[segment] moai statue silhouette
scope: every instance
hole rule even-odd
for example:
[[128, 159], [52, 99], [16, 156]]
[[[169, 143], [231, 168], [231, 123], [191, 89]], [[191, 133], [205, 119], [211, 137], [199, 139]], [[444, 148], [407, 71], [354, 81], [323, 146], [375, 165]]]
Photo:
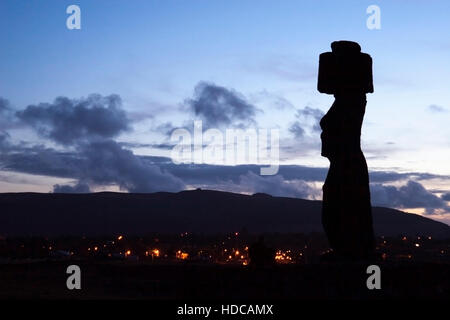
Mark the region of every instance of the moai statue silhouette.
[[349, 41], [336, 41], [331, 44], [332, 52], [321, 53], [319, 62], [318, 91], [322, 93], [333, 94], [335, 98], [333, 105], [320, 121], [322, 146], [321, 154], [330, 160], [330, 166], [323, 189], [322, 223], [330, 245], [333, 250], [332, 256], [338, 259], [367, 259], [373, 257], [375, 244], [372, 220], [368, 170], [365, 158], [360, 146], [360, 136], [366, 104], [366, 93], [373, 93], [372, 70], [372, 60], [370, 55], [361, 52], [361, 48], [358, 43]]

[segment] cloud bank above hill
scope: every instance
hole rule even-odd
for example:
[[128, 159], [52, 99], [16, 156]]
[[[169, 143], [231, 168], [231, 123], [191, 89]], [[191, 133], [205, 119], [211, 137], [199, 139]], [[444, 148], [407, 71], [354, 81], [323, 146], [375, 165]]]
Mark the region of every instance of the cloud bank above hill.
[[[137, 192], [176, 191], [198, 187], [246, 193], [267, 193], [271, 195], [315, 199], [321, 199], [321, 186], [329, 169], [296, 165], [281, 165], [278, 175], [265, 177], [259, 175], [259, 165], [224, 166], [203, 164], [173, 164], [169, 158], [137, 155], [131, 150], [136, 144], [117, 141], [118, 136], [133, 131], [133, 122], [127, 111], [123, 109], [121, 96], [93, 94], [85, 98], [74, 99], [59, 97], [50, 103], [31, 104], [22, 110], [14, 110], [6, 99], [0, 97], [0, 123], [23, 126], [53, 145], [39, 144], [33, 145], [23, 141], [19, 143], [13, 141], [7, 125], [0, 132], [0, 170], [71, 179], [75, 182], [71, 184], [56, 184], [50, 189], [58, 193], [86, 193], [102, 187], [115, 186], [124, 191]], [[450, 212], [448, 204], [450, 198], [449, 193], [439, 195], [426, 189], [421, 181], [432, 179], [450, 180], [450, 177], [417, 172], [403, 173], [392, 171], [370, 171], [372, 205], [400, 208], [424, 208], [426, 213]], [[246, 127], [256, 124], [256, 114], [261, 111], [237, 91], [201, 81], [196, 87], [192, 98], [184, 100], [188, 122], [194, 117], [202, 119], [207, 127]], [[323, 114], [322, 110], [306, 107], [297, 111], [293, 121], [286, 127], [297, 139], [305, 136], [305, 127], [310, 132], [320, 132], [318, 123]], [[174, 126], [169, 122], [162, 122], [156, 127], [167, 135]], [[167, 150], [171, 145], [162, 144]]]

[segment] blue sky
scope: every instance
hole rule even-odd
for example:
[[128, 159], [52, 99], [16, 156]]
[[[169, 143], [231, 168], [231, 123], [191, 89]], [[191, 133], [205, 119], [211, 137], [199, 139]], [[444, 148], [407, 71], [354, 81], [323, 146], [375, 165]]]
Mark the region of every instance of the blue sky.
[[[10, 108], [15, 111], [24, 110], [27, 106], [53, 102], [58, 95], [79, 100], [93, 93], [105, 96], [115, 94], [120, 96], [123, 108], [131, 119], [132, 130], [125, 130], [113, 138], [118, 142], [141, 145], [127, 148], [137, 156], [167, 155], [167, 150], [142, 145], [166, 142], [167, 138], [154, 128], [169, 123], [176, 128], [195, 118], [186, 109], [186, 100], [194, 97], [194, 90], [199, 83], [206, 82], [237, 93], [261, 111], [254, 116], [259, 127], [280, 127], [282, 145], [296, 147], [283, 154], [283, 163], [323, 168], [328, 166], [326, 159], [320, 157], [316, 132], [309, 131], [308, 139], [298, 140], [290, 135], [289, 128], [294, 121], [297, 110], [307, 107], [325, 112], [332, 104], [333, 98], [316, 91], [318, 54], [330, 50], [331, 41], [346, 39], [358, 42], [374, 61], [374, 94], [369, 94], [362, 139], [370, 170], [403, 173], [412, 172], [434, 174], [433, 178], [418, 180], [411, 176], [394, 181], [383, 181], [385, 186], [395, 186], [400, 193], [410, 180], [416, 181], [431, 195], [439, 198], [450, 191], [450, 89], [450, 60], [449, 19], [450, 5], [449, 1], [210, 1], [123, 1], [1, 0], [0, 5], [0, 97], [9, 101]], [[39, 175], [7, 169], [0, 172], [0, 191], [51, 191], [55, 183], [75, 183], [79, 177]], [[12, 144], [44, 145], [55, 150], [73, 150], [75, 146], [64, 146], [41, 135], [35, 129], [18, 124], [5, 129]], [[81, 9], [81, 30], [67, 30], [66, 25], [66, 7], [76, 3]], [[381, 8], [381, 30], [369, 30], [366, 26], [366, 8], [373, 3]], [[252, 192], [223, 182], [216, 187]], [[448, 219], [447, 209], [443, 208], [440, 213], [432, 216], [437, 219]], [[422, 213], [424, 208], [402, 206], [406, 210]], [[101, 185], [92, 183], [91, 190], [103, 189]], [[312, 187], [320, 188], [320, 180]]]

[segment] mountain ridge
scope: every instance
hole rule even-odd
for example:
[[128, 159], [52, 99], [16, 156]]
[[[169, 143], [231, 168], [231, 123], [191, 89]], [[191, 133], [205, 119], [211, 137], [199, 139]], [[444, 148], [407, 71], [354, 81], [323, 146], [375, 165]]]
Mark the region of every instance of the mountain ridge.
[[[43, 235], [47, 236], [68, 235], [105, 235], [122, 233], [131, 234], [192, 232], [205, 234], [234, 232], [244, 229], [251, 233], [273, 232], [288, 233], [302, 233], [323, 232], [321, 221], [321, 201], [282, 197], [277, 197], [262, 193], [250, 195], [212, 190], [184, 190], [177, 193], [166, 192], [146, 193], [127, 193], [105, 192], [80, 194], [38, 193], [0, 193], [0, 235], [15, 236]], [[440, 222], [418, 215], [384, 207], [373, 207], [374, 228], [376, 235], [393, 236], [405, 235], [410, 236], [423, 235], [438, 238], [450, 238], [450, 226]]]

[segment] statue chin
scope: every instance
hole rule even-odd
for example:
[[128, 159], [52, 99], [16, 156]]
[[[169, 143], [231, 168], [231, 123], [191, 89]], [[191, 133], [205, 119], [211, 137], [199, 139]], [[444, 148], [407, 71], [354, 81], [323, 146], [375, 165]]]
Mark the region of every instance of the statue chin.
[[335, 155], [334, 157], [332, 153], [325, 151], [322, 150], [321, 155], [321, 156], [326, 158], [331, 162], [336, 159]]
[[322, 147], [321, 156], [329, 159], [330, 161], [331, 156], [329, 152], [328, 152], [323, 148]]

